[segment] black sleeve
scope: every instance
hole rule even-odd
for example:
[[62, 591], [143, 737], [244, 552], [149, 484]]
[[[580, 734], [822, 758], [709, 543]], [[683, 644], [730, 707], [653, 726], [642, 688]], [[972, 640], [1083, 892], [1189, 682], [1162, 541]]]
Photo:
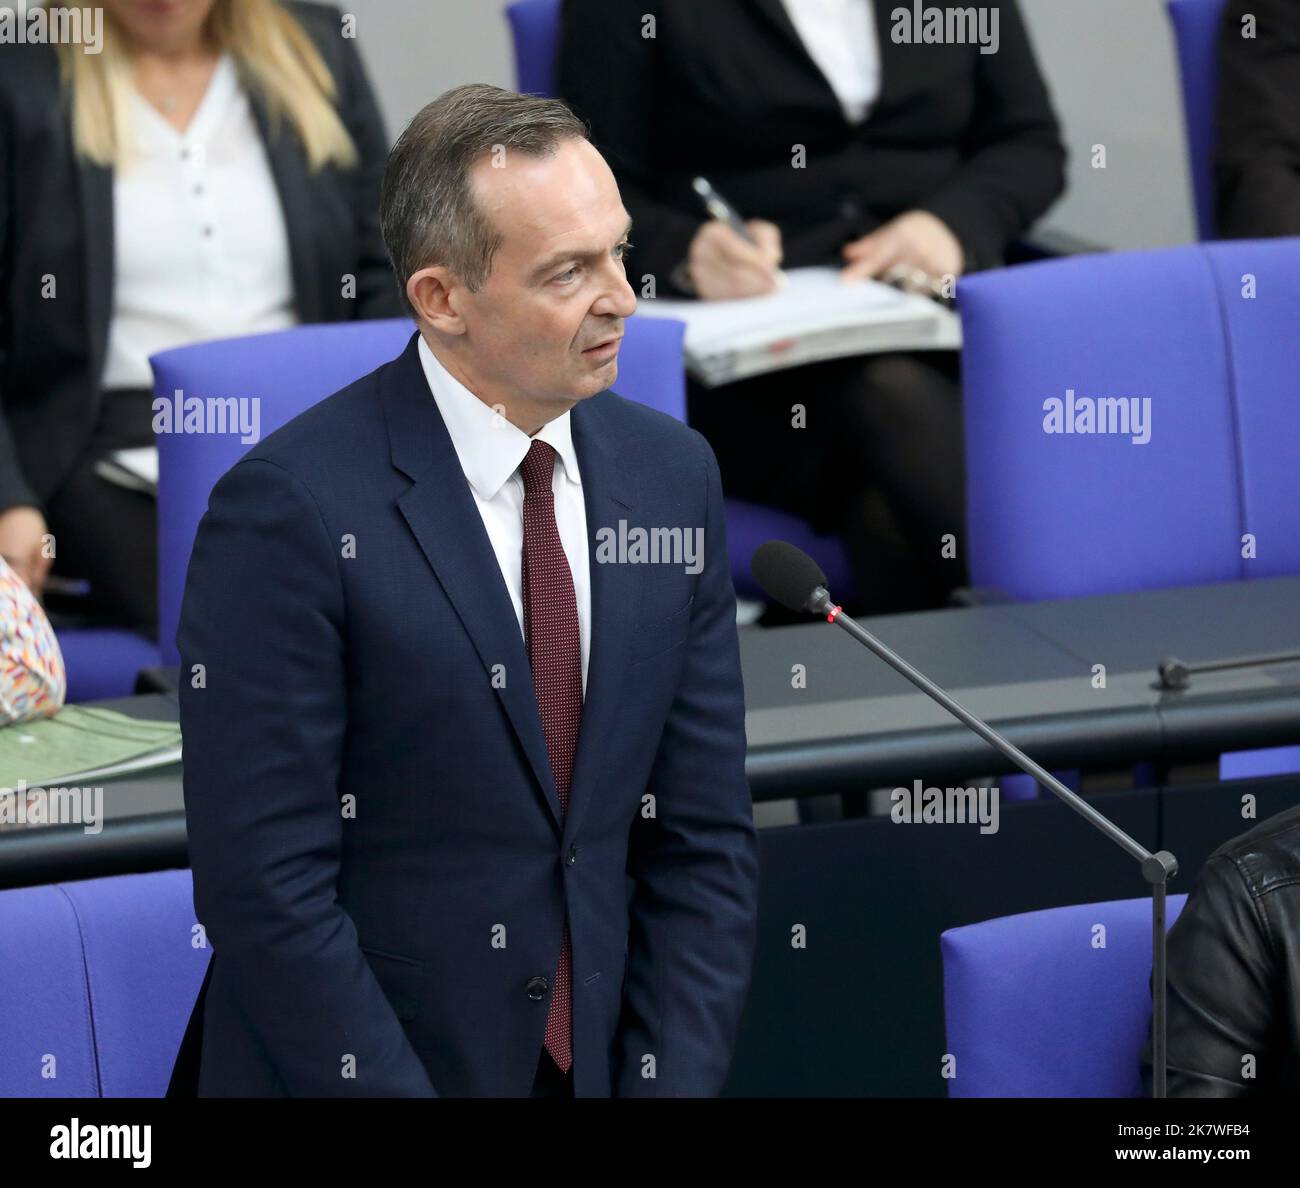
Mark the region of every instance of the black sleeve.
[[641, 276], [652, 274], [659, 289], [670, 288], [670, 275], [675, 266], [685, 260], [692, 238], [705, 220], [703, 212], [691, 215], [655, 199], [650, 179], [654, 173], [652, 131], [656, 101], [657, 40], [642, 37], [643, 19], [657, 8], [651, 0], [564, 0], [556, 80], [557, 93], [590, 125], [593, 143], [602, 152], [618, 180], [623, 200], [633, 220], [630, 282], [639, 293]]
[[940, 218], [962, 242], [968, 256], [966, 271], [1001, 265], [1007, 245], [1041, 215], [1063, 191], [1066, 154], [1057, 120], [1022, 19], [1014, 0], [1004, 0], [999, 6], [999, 43], [997, 53], [977, 53], [975, 108], [963, 146], [964, 166], [945, 186], [916, 205]]
[[[1212, 856], [1200, 873], [1183, 910], [1169, 934], [1167, 975], [1168, 997], [1168, 1091], [1170, 1096], [1235, 1097], [1248, 1095], [1277, 1075], [1271, 1064], [1278, 1054], [1275, 1023], [1277, 1006], [1273, 956], [1266, 921], [1235, 862], [1226, 856]], [[1149, 1038], [1143, 1056], [1143, 1077], [1149, 1093], [1151, 1082], [1151, 1047]]]
[[[10, 114], [5, 106], [0, 106], [0, 380], [6, 369], [6, 345], [10, 333], [8, 299], [11, 289], [12, 257], [10, 215], [14, 199], [14, 155], [11, 145], [13, 135]], [[41, 507], [23, 472], [14, 440], [4, 410], [4, 391], [0, 386], [0, 512], [19, 506]]]
[[[1215, 166], [1218, 234], [1226, 238], [1300, 235], [1300, 5], [1294, 0], [1229, 0], [1221, 30]], [[1243, 37], [1243, 17], [1255, 16], [1255, 37]]]
[[383, 175], [390, 143], [355, 39], [340, 37], [343, 47], [341, 77], [337, 78], [340, 114], [355, 144], [359, 155], [354, 192], [356, 227], [357, 294], [356, 317], [362, 319], [397, 317], [407, 312], [401, 302], [380, 230], [379, 207]]

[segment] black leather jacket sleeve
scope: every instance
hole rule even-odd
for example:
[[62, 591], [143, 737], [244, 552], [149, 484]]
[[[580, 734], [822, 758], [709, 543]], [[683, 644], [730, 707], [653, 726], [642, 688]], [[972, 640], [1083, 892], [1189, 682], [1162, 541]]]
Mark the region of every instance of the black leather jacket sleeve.
[[[1279, 966], [1265, 910], [1233, 855], [1215, 854], [1203, 868], [1168, 938], [1168, 1092], [1170, 1097], [1238, 1097], [1263, 1093], [1277, 1079], [1282, 1043], [1277, 1026], [1285, 1011], [1276, 972]], [[1143, 1056], [1143, 1077], [1149, 1093], [1151, 1082], [1151, 1047], [1149, 1038]]]

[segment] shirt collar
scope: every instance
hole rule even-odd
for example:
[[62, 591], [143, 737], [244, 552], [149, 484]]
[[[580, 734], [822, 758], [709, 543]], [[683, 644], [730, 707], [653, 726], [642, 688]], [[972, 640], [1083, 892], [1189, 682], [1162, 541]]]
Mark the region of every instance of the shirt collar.
[[[518, 469], [527, 454], [533, 439], [473, 394], [451, 375], [434, 354], [421, 333], [417, 349], [428, 385], [450, 436], [463, 472], [478, 496], [490, 501]], [[571, 431], [570, 410], [546, 423], [534, 436], [552, 446], [560, 458], [565, 479], [576, 486], [581, 485]]]
[[239, 96], [240, 85], [234, 61], [229, 51], [222, 51], [206, 89], [186, 129], [182, 132], [175, 128], [166, 117], [133, 88], [130, 93], [138, 112], [143, 111], [154, 131], [164, 136], [169, 143], [176, 142], [188, 145], [206, 144], [220, 125], [233, 101]]

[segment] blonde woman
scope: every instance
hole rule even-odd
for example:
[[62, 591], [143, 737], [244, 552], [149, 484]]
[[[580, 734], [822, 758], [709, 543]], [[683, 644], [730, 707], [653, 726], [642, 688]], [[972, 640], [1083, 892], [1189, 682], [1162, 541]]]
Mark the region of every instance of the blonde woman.
[[377, 203], [388, 142], [358, 52], [338, 8], [274, 0], [104, 0], [102, 53], [77, 44], [0, 45], [0, 554], [38, 595], [50, 570], [44, 534], [55, 535], [54, 574], [90, 583], [81, 610], [153, 633], [156, 620], [156, 523], [153, 497], [100, 478], [95, 465], [114, 449], [153, 444], [149, 354], [186, 343], [315, 322], [391, 316], [401, 312], [377, 225]]

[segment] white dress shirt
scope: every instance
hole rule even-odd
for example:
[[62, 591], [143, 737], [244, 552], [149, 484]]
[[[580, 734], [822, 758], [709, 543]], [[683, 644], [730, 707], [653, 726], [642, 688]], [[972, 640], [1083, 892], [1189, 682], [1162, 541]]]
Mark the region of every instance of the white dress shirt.
[[[462, 386], [441, 364], [421, 335], [418, 350], [425, 376], [469, 484], [516, 613], [520, 631], [524, 637], [524, 612], [522, 572], [524, 483], [519, 470], [533, 439]], [[587, 524], [581, 478], [571, 432], [569, 411], [545, 424], [534, 436], [554, 447], [557, 457], [552, 481], [557, 528], [573, 579], [579, 625], [583, 689], [585, 694], [591, 633], [591, 616]]]
[[114, 171], [114, 286], [102, 387], [153, 388], [149, 356], [154, 352], [199, 341], [283, 329], [297, 322], [286, 224], [266, 153], [230, 55], [222, 54], [201, 103], [183, 134], [132, 88], [131, 121], [135, 149], [127, 163]]
[[880, 53], [871, 0], [783, 0], [787, 12], [810, 56], [820, 69], [838, 98], [847, 120], [851, 123], [861, 122], [880, 91]]

